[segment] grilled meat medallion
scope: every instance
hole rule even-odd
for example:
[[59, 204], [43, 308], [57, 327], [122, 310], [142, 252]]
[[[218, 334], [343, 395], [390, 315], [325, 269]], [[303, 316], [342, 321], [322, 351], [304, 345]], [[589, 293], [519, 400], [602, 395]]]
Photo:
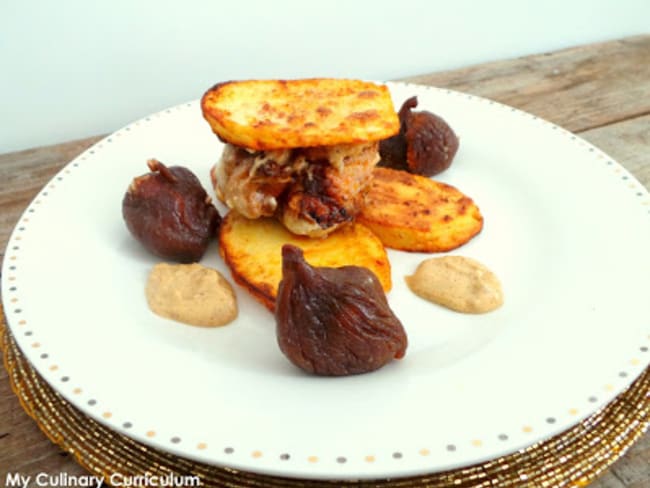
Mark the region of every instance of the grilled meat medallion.
[[379, 142], [399, 132], [400, 124], [387, 86], [360, 80], [324, 78], [289, 80], [243, 80], [218, 83], [207, 91], [201, 99], [202, 114], [219, 140], [225, 144], [221, 160], [211, 172], [217, 196], [230, 208], [251, 219], [267, 216], [276, 217], [291, 233], [313, 237], [323, 236], [355, 218], [364, 202], [372, 171], [379, 159]]
[[344, 223], [354, 220], [363, 205], [373, 169], [379, 160], [378, 146], [376, 142], [261, 151], [254, 151], [227, 143], [224, 148], [221, 159], [213, 169], [212, 175], [217, 197], [229, 207], [252, 219], [267, 216], [276, 216], [292, 233], [314, 237], [325, 235]]

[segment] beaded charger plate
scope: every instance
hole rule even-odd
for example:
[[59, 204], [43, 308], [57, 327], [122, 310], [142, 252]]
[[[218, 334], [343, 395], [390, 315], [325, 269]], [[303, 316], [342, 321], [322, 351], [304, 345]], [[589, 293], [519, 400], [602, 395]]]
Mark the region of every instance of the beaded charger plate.
[[2, 323], [0, 329], [5, 366], [8, 372], [10, 383], [25, 410], [52, 441], [74, 456], [81, 465], [94, 474], [107, 480], [146, 474], [164, 479], [172, 474], [177, 479], [187, 476], [199, 476], [202, 486], [211, 487], [355, 487], [442, 487], [455, 486], [462, 487], [585, 486], [617, 460], [645, 431], [650, 423], [650, 368], [626, 390], [607, 406], [564, 433], [515, 453], [474, 466], [428, 475], [393, 480], [351, 481], [322, 481], [281, 478], [217, 467], [192, 461], [146, 446], [116, 432], [93, 420], [68, 403], [43, 380], [20, 351], [10, 333]]
[[[477, 203], [486, 222], [480, 234], [453, 253], [477, 259], [493, 270], [503, 283], [506, 303], [494, 312], [479, 315], [459, 314], [422, 300], [410, 292], [403, 279], [428, 255], [389, 250], [393, 284], [387, 300], [408, 331], [409, 346], [405, 357], [369, 374], [337, 378], [309, 376], [296, 368], [278, 351], [273, 315], [236, 285], [240, 316], [221, 329], [191, 327], [156, 316], [148, 308], [143, 292], [147, 274], [157, 261], [130, 236], [121, 217], [121, 200], [132, 178], [147, 171], [146, 162], [151, 157], [190, 168], [208, 189], [210, 169], [223, 148], [202, 118], [197, 102], [179, 105], [130, 124], [91, 147], [59, 172], [31, 202], [11, 235], [3, 265], [2, 293], [8, 327], [24, 356], [45, 382], [77, 410], [111, 430], [152, 448], [198, 462], [266, 475], [307, 479], [382, 479], [424, 475], [475, 465], [519, 451], [566, 431], [607, 405], [645, 371], [650, 360], [646, 284], [650, 263], [645, 257], [650, 244], [650, 195], [632, 175], [601, 151], [567, 131], [534, 116], [479, 97], [417, 85], [389, 83], [396, 105], [415, 94], [419, 107], [442, 115], [460, 137], [460, 148], [453, 165], [435, 178], [459, 188]], [[201, 262], [231, 276], [214, 245]]]

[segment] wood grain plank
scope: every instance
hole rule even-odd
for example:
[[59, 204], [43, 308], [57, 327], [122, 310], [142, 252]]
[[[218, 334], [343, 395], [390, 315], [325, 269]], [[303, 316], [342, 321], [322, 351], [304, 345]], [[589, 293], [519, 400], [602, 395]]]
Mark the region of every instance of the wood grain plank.
[[609, 470], [604, 473], [594, 482], [589, 486], [592, 488], [628, 488], [617, 476], [613, 471]]
[[[463, 91], [490, 98], [538, 115], [575, 132], [605, 151], [629, 170], [648, 188], [650, 182], [650, 35], [647, 35], [544, 54], [474, 66], [446, 72], [410, 77], [410, 81]], [[9, 387], [6, 371], [0, 370], [0, 480], [4, 480], [7, 471], [18, 471], [27, 475], [35, 475], [41, 472], [79, 474], [85, 471], [43, 435], [31, 418], [27, 416]], [[0, 156], [0, 252], [4, 252], [9, 233], [27, 205], [49, 179], [69, 161], [98, 140], [99, 136], [78, 141], [8, 154]], [[590, 488], [650, 488], [650, 433], [644, 436], [624, 457], [592, 484]]]
[[9, 236], [19, 218], [29, 203], [52, 177], [71, 160], [103, 137], [101, 135], [69, 142], [62, 144], [47, 146], [11, 153], [0, 155], [0, 208], [0, 259], [1, 264]]
[[580, 133], [582, 137], [601, 149], [626, 167], [646, 188], [650, 190], [650, 115], [638, 117], [615, 124], [593, 129]]
[[482, 96], [519, 108], [555, 123], [573, 132], [579, 132], [650, 113], [650, 34], [620, 40], [571, 48], [560, 51], [477, 65], [452, 71], [408, 77], [404, 80], [447, 88]]
[[622, 483], [630, 488], [638, 486], [646, 488], [650, 487], [650, 476], [648, 472], [650, 465], [650, 435], [646, 434], [642, 441], [634, 445], [632, 449], [625, 456], [625, 462], [618, 462], [610, 469]]
[[24, 475], [36, 476], [39, 472], [57, 472], [64, 471], [70, 474], [81, 474], [85, 472], [69, 455], [50, 442], [48, 438], [41, 432], [37, 425], [25, 412], [10, 387], [6, 370], [3, 367], [0, 371], [0, 403], [1, 407], [0, 418], [0, 482], [4, 482], [7, 472], [19, 472]]

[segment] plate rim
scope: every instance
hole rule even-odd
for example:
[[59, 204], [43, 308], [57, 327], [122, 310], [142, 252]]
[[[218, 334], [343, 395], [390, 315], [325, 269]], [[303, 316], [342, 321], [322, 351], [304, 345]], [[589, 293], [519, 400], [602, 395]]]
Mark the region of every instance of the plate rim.
[[[105, 144], [110, 143], [112, 138], [121, 131], [128, 131], [134, 126], [160, 116], [172, 113], [176, 110], [195, 107], [199, 100], [193, 100], [154, 113], [137, 120], [101, 139], [81, 154], [69, 162], [43, 187], [26, 208], [14, 227], [8, 241], [2, 271], [2, 298], [8, 325], [12, 333], [20, 331], [22, 310], [18, 308], [11, 309], [11, 300], [15, 293], [10, 280], [15, 274], [11, 262], [12, 251], [10, 247], [15, 245], [25, 228], [21, 224], [33, 209], [36, 201], [50, 185], [61, 179], [65, 172], [78, 166], [80, 162], [92, 156], [95, 150]], [[86, 408], [67, 390], [62, 390], [46, 371], [41, 371], [42, 365], [35, 361], [35, 354], [28, 348], [32, 335], [21, 336], [17, 334], [20, 338], [17, 343], [30, 362], [51, 386], [85, 414], [120, 433], [157, 448], [199, 461], [251, 471], [267, 473], [280, 476], [320, 478], [324, 475], [317, 469], [310, 472], [302, 472], [294, 473], [286, 471], [286, 465], [280, 466], [279, 471], [265, 465], [258, 469], [251, 465], [238, 463], [236, 458], [225, 456], [226, 461], [222, 463], [212, 459], [207, 459], [199, 453], [194, 453], [178, 448], [173, 444], [163, 443], [125, 428], [120, 429], [115, 424], [92, 408]], [[401, 82], [385, 82], [389, 87], [396, 86], [427, 91], [433, 90], [453, 96], [466, 97], [471, 100], [497, 106], [506, 111], [530, 118], [583, 144], [588, 151], [603, 155], [608, 165], [622, 170], [631, 182], [636, 182], [647, 199], [648, 191], [636, 178], [619, 163], [599, 149], [578, 136], [558, 126], [539, 117], [501, 103], [482, 97], [447, 89]], [[636, 367], [633, 372], [621, 377], [619, 382], [615, 385], [615, 394], [610, 395], [610, 400], [626, 388], [642, 373], [644, 368]], [[337, 473], [327, 473], [327, 477], [333, 479], [343, 479], [351, 476], [366, 480], [387, 475], [379, 470], [370, 476], [367, 472], [359, 473], [351, 473], [344, 470]], [[388, 472], [387, 476], [406, 476], [422, 474], [421, 470], [411, 471], [399, 470]], [[596, 411], [596, 409], [578, 413], [568, 427], [575, 425]], [[537, 438], [532, 441], [527, 441], [522, 444], [511, 444], [508, 452], [513, 452], [541, 439]], [[467, 462], [460, 461], [457, 465], [449, 464], [443, 469], [466, 466]], [[554, 435], [566, 429], [566, 425], [562, 425], [562, 429], [548, 435]], [[484, 459], [492, 459], [491, 455]]]

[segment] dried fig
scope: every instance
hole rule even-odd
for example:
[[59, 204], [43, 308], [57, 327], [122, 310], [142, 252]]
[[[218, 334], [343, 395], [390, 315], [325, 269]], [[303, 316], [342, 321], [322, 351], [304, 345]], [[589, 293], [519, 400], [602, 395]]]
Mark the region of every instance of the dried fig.
[[380, 142], [380, 166], [388, 167], [426, 176], [432, 176], [445, 170], [450, 166], [458, 149], [459, 143], [457, 136], [445, 120], [437, 115], [427, 111], [412, 111], [417, 105], [417, 97], [411, 97], [404, 102], [398, 114], [400, 121], [400, 132], [396, 135]]
[[163, 258], [183, 263], [198, 262], [205, 252], [221, 221], [220, 215], [196, 176], [186, 168], [178, 166], [167, 167], [156, 159], [150, 159], [147, 164], [151, 172], [135, 178], [130, 185], [123, 199], [122, 206], [123, 217], [131, 234], [151, 252]]
[[384, 292], [376, 276], [368, 269], [356, 266], [346, 266], [335, 268], [310, 266], [304, 259], [301, 248], [285, 244], [282, 249], [283, 267], [283, 276], [279, 285], [275, 311], [277, 340], [281, 350], [290, 361], [303, 370], [320, 375], [337, 376], [364, 373], [378, 369], [392, 360], [403, 358], [407, 346], [407, 337], [403, 327], [388, 305]]

